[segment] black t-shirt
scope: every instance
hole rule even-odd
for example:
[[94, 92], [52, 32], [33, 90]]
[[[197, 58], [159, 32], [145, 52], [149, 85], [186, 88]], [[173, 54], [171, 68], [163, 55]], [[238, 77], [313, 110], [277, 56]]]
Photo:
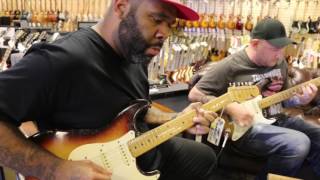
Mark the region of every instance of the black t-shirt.
[[70, 34], [63, 38], [51, 44], [42, 43], [35, 45], [29, 50], [21, 61], [11, 68], [4, 72], [0, 73], [0, 113], [4, 117], [18, 125], [24, 120], [35, 120], [41, 130], [48, 129], [57, 129], [100, 128], [115, 118], [118, 113], [130, 104], [134, 99], [148, 99], [149, 95], [149, 89], [147, 75], [147, 64], [132, 64], [128, 63], [115, 52], [95, 31], [90, 28], [86, 28]]

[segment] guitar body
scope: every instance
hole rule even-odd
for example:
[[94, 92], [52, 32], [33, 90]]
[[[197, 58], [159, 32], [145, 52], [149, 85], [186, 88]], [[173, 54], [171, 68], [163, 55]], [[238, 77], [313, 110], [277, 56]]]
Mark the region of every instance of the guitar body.
[[246, 30], [251, 32], [253, 28], [252, 17], [253, 16], [249, 15], [247, 16], [247, 20], [245, 24], [245, 28]]
[[299, 33], [301, 34], [305, 34], [309, 32], [309, 30], [308, 23], [305, 21], [301, 23], [301, 25]]
[[200, 24], [202, 28], [208, 28], [209, 26], [209, 17], [206, 13], [203, 17], [203, 19], [202, 19]]
[[12, 19], [17, 20], [21, 18], [21, 11], [19, 10], [15, 10], [14, 13], [14, 18]]
[[218, 28], [220, 29], [224, 29], [225, 28], [225, 24], [224, 17], [223, 15], [220, 15], [220, 18], [218, 22]]
[[[107, 169], [112, 171], [112, 180], [125, 180], [129, 179], [136, 180], [155, 180], [159, 178], [159, 172], [157, 171], [146, 173], [139, 171], [136, 165], [136, 159], [132, 156], [127, 143], [131, 140], [135, 138], [135, 132], [137, 132], [137, 128], [135, 126], [135, 120], [142, 111], [149, 107], [149, 103], [146, 101], [139, 101], [122, 111], [113, 121], [110, 125], [100, 130], [82, 130], [60, 131], [51, 131], [43, 133], [39, 133], [31, 137], [31, 140], [40, 145], [49, 151], [62, 159], [75, 160], [90, 160], [99, 165]], [[26, 177], [26, 180], [36, 180], [36, 178], [30, 177]]]
[[236, 25], [234, 19], [233, 15], [229, 15], [229, 19], [227, 23], [227, 28], [231, 30], [234, 30]]
[[216, 19], [214, 14], [210, 16], [209, 27], [213, 29], [214, 28], [216, 28], [216, 23], [217, 25]]
[[243, 23], [241, 19], [241, 18], [240, 14], [237, 18], [236, 27], [237, 30], [242, 31], [243, 29]]
[[[242, 103], [246, 108], [251, 110], [254, 114], [253, 122], [252, 126], [254, 126], [256, 124], [262, 123], [263, 124], [271, 124], [275, 122], [275, 120], [271, 120], [264, 117], [261, 108], [259, 107], [259, 103], [262, 99], [262, 96], [260, 95], [256, 97], [255, 98], [248, 101], [246, 101]], [[241, 138], [251, 127], [251, 126], [248, 126], [242, 127], [238, 124], [237, 123], [233, 123], [234, 125], [234, 130], [231, 138], [234, 142], [235, 141]]]
[[22, 10], [21, 14], [21, 18], [19, 19], [24, 20], [28, 20], [29, 12], [26, 10]]
[[294, 23], [293, 21], [292, 28], [292, 32], [295, 33], [299, 33], [301, 31], [301, 27], [302, 21], [295, 21]]

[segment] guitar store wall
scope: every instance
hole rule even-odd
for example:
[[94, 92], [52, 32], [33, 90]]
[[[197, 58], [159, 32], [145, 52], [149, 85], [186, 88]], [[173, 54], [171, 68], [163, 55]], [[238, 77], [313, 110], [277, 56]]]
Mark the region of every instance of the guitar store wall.
[[[316, 20], [320, 15], [320, 4], [318, 0], [216, 0], [216, 10], [215, 14], [219, 15], [223, 13], [228, 21], [228, 15], [233, 14], [237, 17], [241, 12], [242, 20], [246, 22], [246, 17], [251, 14], [253, 17], [253, 22], [255, 25], [259, 16], [266, 17], [264, 16], [276, 17], [284, 24], [289, 34], [293, 20], [298, 20], [307, 21], [310, 16], [312, 20]], [[203, 2], [207, 2], [209, 12], [214, 12], [214, 0], [203, 0]], [[197, 10], [197, 7], [192, 8]], [[187, 0], [186, 3], [190, 2]], [[252, 6], [252, 12], [251, 9], [251, 4]]]
[[[318, 0], [181, 0], [181, 2], [196, 10], [201, 14], [215, 14], [218, 22], [220, 14], [224, 14], [226, 23], [229, 19], [229, 14], [241, 15], [241, 20], [245, 23], [248, 15], [252, 15], [253, 24], [256, 24], [258, 17], [266, 17], [264, 16], [277, 17], [284, 24], [287, 30], [287, 34], [290, 34], [292, 22], [295, 20], [307, 21], [309, 16], [310, 16], [315, 22], [320, 15], [320, 4]], [[78, 21], [87, 22], [96, 21], [103, 16], [103, 12], [110, 4], [111, 0], [0, 0], [0, 16], [2, 16], [5, 11], [17, 9], [25, 9], [29, 11], [33, 10], [37, 12], [42, 12], [53, 9], [54, 10], [63, 10], [68, 13], [68, 18], [63, 22], [64, 24], [63, 28], [52, 30], [66, 32], [77, 30]], [[163, 104], [176, 111], [180, 111], [188, 105], [187, 95], [188, 91], [186, 86], [178, 91], [174, 90], [168, 91], [152, 97], [153, 101]], [[292, 34], [292, 38], [299, 42], [301, 41], [301, 37], [310, 37], [314, 39], [318, 39], [319, 34], [305, 34], [298, 33]], [[298, 46], [292, 46], [286, 50], [288, 55], [297, 56]], [[174, 86], [179, 83], [186, 83], [184, 82], [171, 82], [173, 83], [166, 86], [167, 88]], [[161, 62], [157, 59], [154, 64], [157, 66], [161, 66]], [[248, 179], [242, 175], [239, 179]], [[219, 179], [232, 179], [230, 178], [223, 177]], [[155, 71], [154, 66], [150, 72]], [[165, 47], [169, 50], [172, 46]], [[233, 174], [229, 172], [221, 174]], [[45, 20], [44, 22], [39, 24], [46, 24]], [[235, 17], [233, 21], [237, 21]], [[162, 65], [166, 64], [164, 61]]]
[[[320, 43], [319, 39], [320, 21], [320, 3], [316, 0], [309, 1], [297, 0], [186, 0], [180, 1], [200, 13], [202, 19], [197, 23], [191, 22], [178, 22], [173, 34], [165, 44], [163, 49], [164, 53], [154, 58], [149, 67], [150, 82], [153, 84], [162, 83], [163, 77], [166, 77], [166, 82], [170, 84], [181, 83], [187, 83], [190, 79], [190, 73], [185, 73], [187, 78], [181, 78], [181, 71], [185, 72], [191, 65], [193, 73], [201, 69], [202, 65], [208, 61], [217, 61], [222, 59], [225, 55], [236, 51], [248, 43], [250, 31], [244, 29], [240, 31], [235, 28], [231, 30], [227, 27], [222, 30], [218, 27], [214, 28], [203, 26], [203, 21], [211, 21], [213, 18], [219, 25], [220, 21], [227, 23], [240, 21], [244, 24], [248, 21], [250, 16], [252, 16], [251, 22], [255, 25], [258, 20], [265, 17], [277, 18], [285, 25], [288, 35], [299, 45], [293, 45], [286, 48], [286, 57], [290, 62], [297, 61], [301, 56], [299, 67], [318, 68], [320, 63]], [[310, 34], [302, 31], [293, 31], [292, 25], [294, 21], [305, 22], [309, 20], [315, 22], [317, 25], [316, 29], [317, 33]], [[303, 38], [307, 39], [301, 44]]]

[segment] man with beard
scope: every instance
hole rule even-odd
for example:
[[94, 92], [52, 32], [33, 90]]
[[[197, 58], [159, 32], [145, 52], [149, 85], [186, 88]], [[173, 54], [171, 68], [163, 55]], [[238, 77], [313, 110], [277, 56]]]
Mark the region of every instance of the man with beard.
[[[286, 35], [285, 29], [283, 25], [280, 21], [268, 18], [258, 22], [251, 34], [251, 40], [249, 44], [245, 49], [235, 53], [213, 66], [199, 81], [189, 93], [189, 99], [192, 101], [200, 101], [205, 102], [212, 97], [221, 95], [225, 92], [230, 83], [242, 84], [250, 82], [261, 84], [261, 94], [266, 97], [279, 92], [288, 87], [287, 70], [287, 65], [284, 59], [284, 47], [293, 42]], [[267, 173], [272, 173], [290, 176], [294, 176], [301, 166], [305, 159], [308, 161], [316, 174], [320, 177], [320, 130], [319, 126], [314, 125], [295, 117], [288, 117], [280, 114], [281, 103], [266, 110], [265, 113], [268, 117], [273, 117], [279, 120], [271, 125], [265, 124], [255, 124], [239, 139], [231, 144], [233, 147], [247, 155], [268, 158], [267, 163], [256, 179], [266, 179]], [[253, 111], [238, 103], [232, 103], [225, 108], [225, 112], [240, 126], [251, 126], [253, 118]], [[316, 96], [317, 88], [314, 84], [309, 84], [302, 88], [302, 92], [298, 93], [292, 98], [285, 102], [286, 106], [294, 106], [307, 104]]]
[[[147, 76], [147, 66], [152, 57], [158, 54], [163, 43], [170, 33], [171, 26], [175, 21], [176, 17], [192, 20], [199, 19], [197, 13], [183, 5], [171, 0], [113, 0], [103, 19], [91, 28], [82, 29], [50, 44], [43, 43], [35, 45], [29, 50], [21, 61], [8, 70], [0, 74], [0, 152], [0, 164], [11, 168], [27, 176], [33, 176], [43, 180], [56, 179], [111, 179], [113, 171], [101, 167], [89, 161], [67, 161], [59, 158], [23, 137], [16, 127], [26, 119], [35, 121], [40, 131], [53, 130], [87, 129], [100, 129], [107, 126], [124, 109], [133, 101], [139, 99], [149, 99], [149, 88]], [[161, 174], [160, 179], [211, 179], [213, 169], [215, 165], [215, 154], [205, 145], [177, 137], [169, 140], [143, 155], [137, 158], [139, 166], [143, 171], [160, 170]], [[208, 132], [209, 121], [214, 118], [214, 114], [200, 109], [197, 103], [191, 107], [196, 109], [197, 115], [193, 120], [195, 125], [187, 131], [193, 133], [203, 134]], [[166, 115], [158, 109], [150, 108], [146, 114], [145, 119], [137, 124], [141, 130], [148, 130], [147, 123], [162, 123], [172, 119], [172, 114]]]

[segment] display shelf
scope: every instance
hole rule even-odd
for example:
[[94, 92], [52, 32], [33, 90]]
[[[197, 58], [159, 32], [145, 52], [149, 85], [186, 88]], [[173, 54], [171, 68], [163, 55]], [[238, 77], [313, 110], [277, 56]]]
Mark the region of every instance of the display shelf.
[[178, 84], [174, 84], [170, 85], [167, 87], [160, 87], [160, 88], [155, 86], [150, 88], [149, 92], [152, 97], [165, 96], [170, 94], [174, 94], [180, 92], [184, 92], [188, 90], [188, 84], [184, 83], [180, 83]]

